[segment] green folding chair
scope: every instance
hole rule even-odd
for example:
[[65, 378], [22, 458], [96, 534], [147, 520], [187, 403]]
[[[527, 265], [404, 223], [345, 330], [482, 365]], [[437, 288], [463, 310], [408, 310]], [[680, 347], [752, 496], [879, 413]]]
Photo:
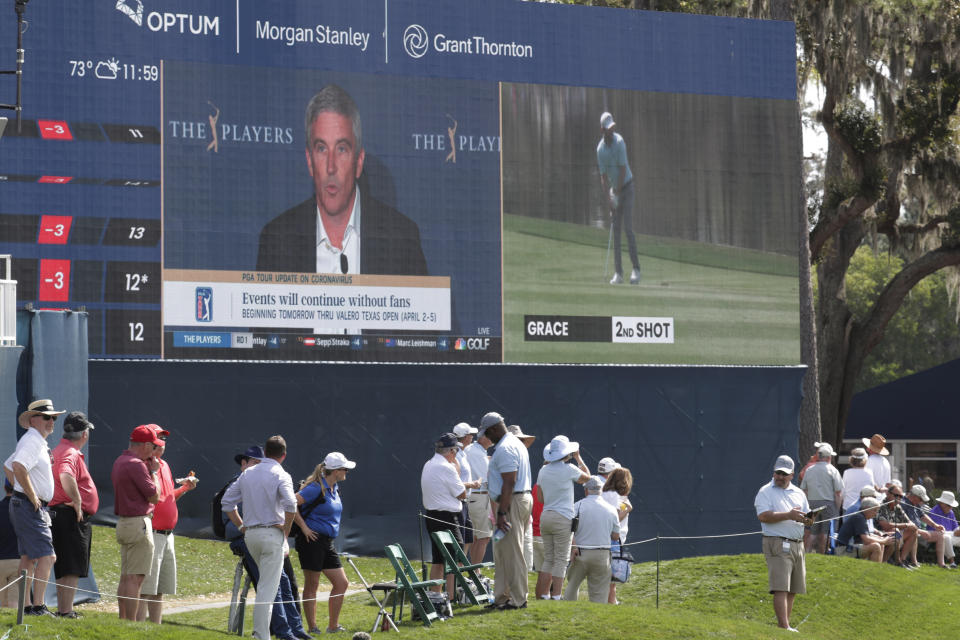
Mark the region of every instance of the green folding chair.
[[386, 555], [396, 572], [397, 591], [400, 598], [400, 609], [402, 617], [403, 600], [409, 598], [411, 605], [419, 615], [425, 626], [430, 627], [433, 621], [441, 618], [426, 593], [428, 588], [444, 584], [446, 579], [426, 580], [420, 580], [399, 543], [383, 547]]
[[453, 575], [456, 583], [462, 588], [466, 597], [472, 605], [476, 605], [493, 602], [493, 596], [484, 585], [479, 574], [479, 569], [494, 567], [494, 562], [483, 562], [471, 564], [465, 553], [450, 531], [443, 530], [431, 532], [431, 536], [443, 556], [445, 568], [444, 575]]

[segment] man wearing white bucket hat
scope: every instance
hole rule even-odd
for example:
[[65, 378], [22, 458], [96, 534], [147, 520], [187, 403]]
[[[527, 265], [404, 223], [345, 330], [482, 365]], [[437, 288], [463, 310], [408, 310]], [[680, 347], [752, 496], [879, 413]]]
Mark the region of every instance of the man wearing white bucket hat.
[[589, 471], [580, 456], [579, 443], [570, 441], [566, 436], [558, 435], [544, 449], [544, 459], [546, 463], [540, 470], [537, 481], [538, 498], [544, 505], [540, 520], [540, 532], [544, 549], [544, 561], [539, 573], [536, 588], [536, 596], [541, 599], [561, 599], [564, 572], [569, 560], [571, 540], [571, 525], [574, 514], [574, 483], [583, 484], [590, 478]]
[[944, 551], [946, 558], [950, 560], [950, 567], [955, 569], [956, 565], [954, 547], [960, 546], [960, 526], [956, 517], [953, 512], [953, 508], [960, 506], [957, 501], [953, 492], [944, 490], [936, 500], [937, 504], [929, 513], [930, 517], [935, 523], [944, 527]]

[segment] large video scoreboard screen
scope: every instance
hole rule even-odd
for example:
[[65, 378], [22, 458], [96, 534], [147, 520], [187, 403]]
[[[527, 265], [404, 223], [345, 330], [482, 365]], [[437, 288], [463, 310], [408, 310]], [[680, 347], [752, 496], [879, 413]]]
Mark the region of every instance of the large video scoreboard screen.
[[[13, 254], [19, 307], [84, 308], [90, 313], [90, 356], [97, 358], [143, 358], [443, 362], [794, 364], [799, 361], [798, 264], [800, 139], [795, 97], [793, 24], [494, 0], [483, 3], [448, 0], [366, 0], [266, 3], [249, 0], [102, 0], [83, 3], [30, 3], [26, 12], [22, 123], [12, 118], [0, 143], [0, 252]], [[0, 22], [0, 69], [14, 69], [17, 24], [12, 8]], [[14, 102], [15, 83], [0, 75], [0, 102]]]

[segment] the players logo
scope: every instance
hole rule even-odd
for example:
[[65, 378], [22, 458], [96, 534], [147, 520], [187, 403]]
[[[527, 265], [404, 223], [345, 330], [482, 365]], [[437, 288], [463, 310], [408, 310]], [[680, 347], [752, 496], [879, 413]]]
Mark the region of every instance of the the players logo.
[[211, 287], [196, 287], [196, 322], [212, 322], [212, 297], [213, 291]]
[[424, 56], [429, 46], [429, 38], [425, 29], [421, 26], [417, 24], [411, 24], [405, 30], [403, 36], [403, 46], [407, 54], [413, 58], [420, 58]]
[[[139, 26], [142, 26], [143, 18], [143, 12], [144, 8], [141, 0], [117, 0], [115, 8], [123, 13]], [[132, 8], [129, 3], [135, 3], [136, 9]]]

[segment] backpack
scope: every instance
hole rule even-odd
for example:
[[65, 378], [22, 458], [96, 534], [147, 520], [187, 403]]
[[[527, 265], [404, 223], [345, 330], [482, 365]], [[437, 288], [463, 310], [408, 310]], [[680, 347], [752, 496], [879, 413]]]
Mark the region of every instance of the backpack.
[[236, 478], [234, 478], [222, 487], [214, 496], [211, 502], [211, 524], [214, 535], [224, 540], [226, 536], [224, 514], [222, 510], [222, 498], [226, 490], [232, 485]]

